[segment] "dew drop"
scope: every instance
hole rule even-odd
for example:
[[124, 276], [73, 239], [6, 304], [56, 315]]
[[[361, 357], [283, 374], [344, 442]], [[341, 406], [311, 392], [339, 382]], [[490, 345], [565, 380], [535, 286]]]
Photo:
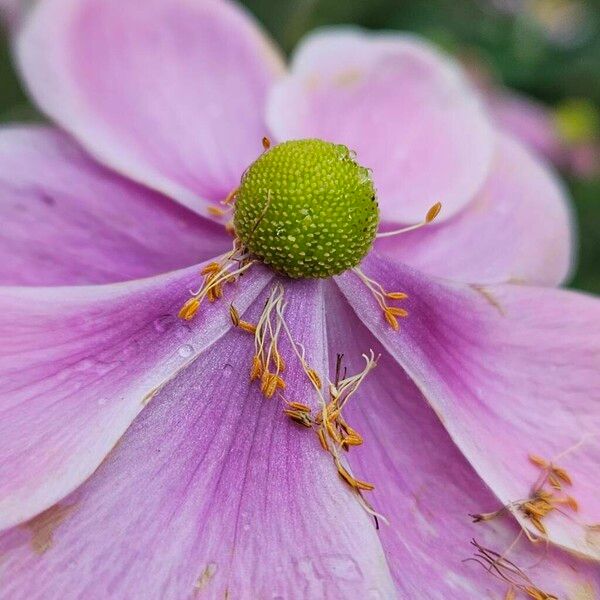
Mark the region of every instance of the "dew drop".
[[225, 378], [229, 378], [232, 375], [233, 371], [233, 366], [230, 364], [225, 364], [223, 368], [223, 375]]
[[187, 345], [183, 345], [178, 348], [178, 353], [181, 357], [186, 358], [192, 355], [194, 349], [191, 345], [185, 344]]
[[350, 153], [348, 147], [342, 144], [338, 144], [335, 149], [340, 159], [343, 160], [348, 158]]

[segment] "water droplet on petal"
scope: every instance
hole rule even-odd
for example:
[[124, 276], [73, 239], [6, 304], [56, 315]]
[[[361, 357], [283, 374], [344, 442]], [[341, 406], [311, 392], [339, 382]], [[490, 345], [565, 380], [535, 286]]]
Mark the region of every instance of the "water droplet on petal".
[[192, 355], [192, 354], [194, 350], [192, 346], [185, 344], [187, 345], [183, 345], [178, 348], [178, 353], [181, 357], [186, 358]]

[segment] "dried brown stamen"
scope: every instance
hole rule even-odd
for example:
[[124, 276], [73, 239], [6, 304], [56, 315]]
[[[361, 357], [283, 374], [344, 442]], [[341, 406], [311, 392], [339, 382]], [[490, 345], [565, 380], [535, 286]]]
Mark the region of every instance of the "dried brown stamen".
[[543, 590], [535, 585], [526, 573], [513, 562], [501, 554], [482, 546], [474, 538], [471, 543], [475, 550], [473, 557], [466, 559], [464, 562], [472, 561], [484, 567], [488, 573], [507, 584], [508, 588], [505, 596], [505, 600], [513, 600], [517, 598], [517, 593], [520, 592], [526, 597], [535, 600], [558, 600], [558, 597]]

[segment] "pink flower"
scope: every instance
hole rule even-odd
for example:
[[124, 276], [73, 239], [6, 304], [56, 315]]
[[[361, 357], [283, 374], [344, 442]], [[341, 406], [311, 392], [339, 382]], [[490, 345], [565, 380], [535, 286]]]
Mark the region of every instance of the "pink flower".
[[[303, 42], [286, 73], [280, 57], [247, 14], [229, 3], [203, 0], [42, 0], [19, 28], [16, 61], [35, 100], [61, 127], [11, 127], [0, 132], [0, 275], [4, 286], [0, 295], [0, 584], [3, 598], [484, 598], [582, 598], [600, 594], [600, 447], [599, 302], [582, 294], [552, 289], [567, 277], [573, 252], [569, 208], [555, 176], [515, 140], [496, 131], [462, 71], [417, 38], [344, 29], [318, 32]], [[436, 223], [401, 236], [380, 238], [360, 268], [326, 280], [289, 280], [256, 263], [188, 322], [176, 316], [200, 277], [232, 243], [217, 209], [260, 153], [263, 135], [274, 142], [312, 136], [348, 145], [374, 174], [384, 231], [417, 221], [438, 200], [444, 207]], [[284, 333], [271, 350], [285, 360], [285, 403], [278, 393], [267, 399], [249, 375], [257, 341], [252, 332], [262, 314]], [[318, 396], [335, 397], [343, 387], [354, 392], [343, 413], [324, 411]], [[379, 300], [409, 311], [396, 332], [385, 319]], [[376, 368], [362, 380], [348, 378], [372, 365], [369, 350], [380, 356]], [[371, 280], [409, 297], [382, 298]], [[343, 353], [348, 377], [335, 377], [337, 353]]]

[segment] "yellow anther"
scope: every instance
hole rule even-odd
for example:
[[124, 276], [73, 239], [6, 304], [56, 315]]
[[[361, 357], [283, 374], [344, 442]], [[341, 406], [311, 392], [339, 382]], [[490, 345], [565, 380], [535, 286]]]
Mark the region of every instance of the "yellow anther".
[[552, 467], [551, 469], [554, 475], [555, 475], [565, 483], [568, 485], [572, 485], [572, 480], [570, 476], [566, 470], [562, 468], [553, 466]]
[[[188, 320], [192, 318], [199, 306], [205, 298], [210, 302], [214, 302], [223, 296], [223, 284], [236, 282], [238, 277], [249, 268], [255, 261], [251, 260], [247, 252], [240, 244], [239, 240], [235, 240], [232, 250], [223, 258], [221, 262], [213, 261], [209, 263], [202, 268], [201, 273], [204, 277], [203, 283], [198, 291], [192, 293], [192, 298], [188, 299], [180, 311], [180, 317]], [[229, 310], [232, 320], [239, 318], [238, 312]], [[188, 306], [196, 306], [191, 313], [187, 310]]]
[[373, 490], [375, 486], [373, 484], [354, 478], [348, 471], [341, 463], [340, 461], [336, 459], [335, 462], [337, 470], [340, 475], [349, 485], [357, 490], [365, 491], [369, 491]]
[[[578, 504], [575, 498], [566, 494], [562, 491], [563, 485], [571, 485], [572, 481], [568, 472], [539, 456], [531, 454], [528, 458], [530, 462], [540, 468], [541, 474], [530, 497], [524, 500], [510, 503], [499, 510], [491, 513], [471, 515], [475, 522], [490, 520], [500, 515], [506, 510], [512, 511], [517, 510], [525, 517], [538, 532], [545, 536], [548, 532], [543, 521], [547, 515], [563, 506], [570, 508], [574, 512], [578, 512]], [[535, 538], [524, 528], [525, 534], [534, 542]], [[552, 487], [552, 492], [545, 488], [546, 484]]]
[[394, 307], [389, 307], [385, 310], [391, 314], [397, 317], [407, 317], [409, 313], [405, 309]]
[[545, 468], [548, 466], [548, 462], [546, 460], [539, 456], [534, 454], [530, 454], [528, 457], [530, 461], [531, 462], [535, 465], [541, 468]]
[[311, 407], [303, 403], [292, 401], [293, 402], [288, 402], [288, 406], [292, 409], [293, 409], [309, 413], [311, 412]]
[[425, 220], [426, 224], [431, 222], [438, 216], [441, 211], [442, 206], [441, 202], [437, 202], [430, 208], [426, 214]]
[[540, 518], [536, 516], [529, 516], [529, 519], [532, 524], [538, 531], [544, 535], [546, 535], [547, 531]]
[[523, 590], [528, 596], [534, 600], [558, 600], [556, 596], [548, 594], [536, 587], [528, 586], [523, 588]]
[[217, 217], [221, 217], [225, 215], [229, 212], [217, 206], [209, 206], [208, 209], [209, 214], [210, 214]]
[[548, 481], [553, 488], [559, 491], [562, 487], [561, 481], [559, 479], [554, 473], [550, 473], [548, 476]]
[[351, 432], [344, 437], [342, 441], [342, 446], [357, 446], [363, 444], [363, 439], [357, 431], [351, 430]]
[[261, 378], [261, 391], [265, 397], [270, 398], [274, 395], [277, 389], [285, 389], [286, 385], [284, 380], [277, 375], [269, 372], [265, 370]]
[[238, 326], [243, 330], [249, 333], [254, 334], [256, 333], [256, 325], [253, 324], [243, 320], [240, 320], [239, 324]]
[[324, 421], [327, 432], [332, 439], [340, 446], [342, 442], [342, 439], [335, 427], [333, 423], [328, 419]]
[[565, 496], [567, 497], [561, 501], [565, 504], [575, 512], [579, 512], [579, 506], [577, 501], [571, 496]]
[[233, 204], [236, 195], [238, 191], [238, 188], [236, 188], [232, 190], [222, 202], [222, 204], [226, 205], [230, 205]]
[[378, 283], [364, 274], [359, 267], [355, 267], [353, 270], [373, 295], [383, 313], [384, 317], [387, 322], [395, 331], [399, 331], [399, 325], [397, 317], [407, 317], [409, 312], [401, 308], [388, 305], [387, 300], [390, 299], [400, 300], [409, 297], [401, 292], [388, 292]]
[[201, 276], [202, 275], [208, 275], [215, 274], [221, 271], [221, 267], [222, 268], [220, 264], [216, 262], [212, 262], [208, 264], [200, 271]]
[[320, 378], [318, 374], [314, 369], [310, 368], [306, 369], [306, 374], [315, 387], [320, 390], [322, 387], [322, 383]]
[[285, 371], [286, 365], [285, 361], [277, 349], [275, 349], [273, 353], [273, 360], [277, 371], [281, 372]]
[[428, 210], [423, 221], [397, 230], [381, 232], [377, 234], [376, 238], [381, 238], [394, 236], [413, 231], [429, 224], [438, 216], [442, 208], [442, 204], [439, 201], [432, 206]]
[[196, 313], [200, 305], [200, 301], [196, 298], [189, 298], [184, 304], [180, 310], [178, 314], [179, 318], [186, 320], [191, 320]]
[[396, 317], [387, 309], [385, 310], [384, 311], [384, 316], [389, 325], [396, 331], [399, 330], [399, 324]]
[[317, 429], [317, 434], [321, 445], [323, 449], [327, 452], [331, 452], [324, 429], [320, 426], [318, 430]]
[[237, 310], [234, 306], [235, 305], [231, 304], [229, 310], [231, 319], [234, 326], [236, 327], [240, 325], [240, 318], [239, 314]]
[[250, 380], [260, 379], [263, 374], [263, 365], [261, 360], [258, 355], [253, 356], [252, 365], [250, 373]]
[[284, 409], [284, 413], [295, 421], [299, 423], [308, 428], [311, 428], [313, 424], [310, 415], [303, 411], [297, 410], [288, 409]]

